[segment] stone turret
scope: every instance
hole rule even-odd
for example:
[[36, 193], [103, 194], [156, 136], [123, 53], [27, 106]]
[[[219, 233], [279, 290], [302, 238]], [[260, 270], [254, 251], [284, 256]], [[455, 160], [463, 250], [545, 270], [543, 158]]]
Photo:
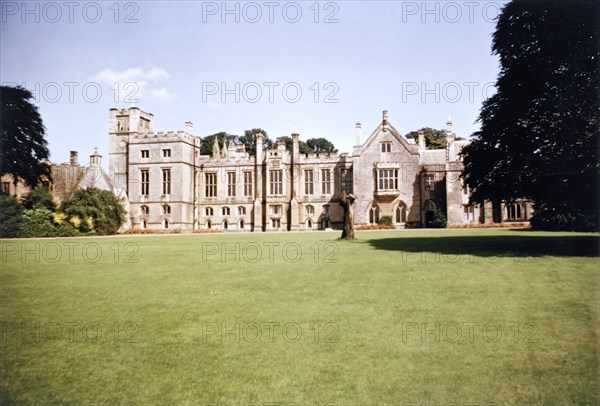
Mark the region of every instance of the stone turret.
[[193, 135], [193, 123], [191, 121], [187, 121], [186, 123], [185, 121], [185, 132], [191, 135]]
[[263, 169], [263, 143], [264, 137], [262, 133], [257, 133], [256, 135], [255, 170], [254, 178], [255, 194], [255, 198], [253, 204], [253, 221], [254, 231], [262, 231], [263, 229], [264, 220], [262, 202]]
[[91, 156], [90, 154], [90, 165], [93, 166], [101, 167], [101, 162], [102, 156], [98, 154], [98, 151], [97, 146], [94, 150], [94, 152]]
[[[221, 149], [221, 158], [225, 159], [229, 158], [228, 157], [227, 143], [225, 139], [223, 142], [223, 146]], [[216, 139], [215, 140], [218, 144], [218, 140]]]
[[451, 154], [451, 151], [453, 147], [454, 140], [454, 135], [452, 131], [452, 120], [450, 116], [449, 115], [447, 120], [446, 141], [446, 162], [448, 162], [450, 158]]
[[143, 111], [136, 107], [132, 107], [127, 109], [121, 109], [113, 108], [109, 110], [109, 167], [114, 186], [118, 193], [121, 191], [127, 192], [128, 177], [127, 164], [128, 166], [127, 156], [129, 149], [129, 145], [130, 137], [141, 134], [153, 133], [153, 114]]
[[215, 159], [219, 159], [221, 154], [220, 155], [220, 151], [218, 139], [216, 136], [214, 139], [213, 146], [212, 157]]

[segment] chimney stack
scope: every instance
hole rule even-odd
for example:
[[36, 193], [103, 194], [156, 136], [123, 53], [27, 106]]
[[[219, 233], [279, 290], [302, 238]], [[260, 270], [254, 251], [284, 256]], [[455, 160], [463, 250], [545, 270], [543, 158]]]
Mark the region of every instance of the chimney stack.
[[293, 163], [298, 163], [299, 157], [299, 134], [295, 131], [291, 134], [292, 140], [292, 159]]
[[281, 152], [286, 150], [285, 140], [282, 138], [278, 138], [276, 142], [278, 152], [279, 151], [281, 151]]
[[70, 165], [73, 166], [77, 166], [78, 164], [78, 152], [76, 151], [70, 151]]
[[383, 131], [387, 131], [388, 119], [388, 112], [389, 111], [385, 110], [383, 112], [383, 117], [382, 121]]
[[358, 146], [362, 145], [362, 130], [361, 123], [357, 122], [355, 125], [355, 145]]
[[422, 150], [426, 150], [426, 145], [423, 131], [419, 130], [418, 133], [418, 141], [419, 149]]
[[185, 121], [185, 132], [191, 135], [193, 135], [193, 123], [191, 121], [187, 121], [186, 123]]
[[255, 163], [258, 165], [262, 164], [263, 158], [263, 143], [264, 137], [262, 133], [257, 133], [256, 136], [256, 142]]

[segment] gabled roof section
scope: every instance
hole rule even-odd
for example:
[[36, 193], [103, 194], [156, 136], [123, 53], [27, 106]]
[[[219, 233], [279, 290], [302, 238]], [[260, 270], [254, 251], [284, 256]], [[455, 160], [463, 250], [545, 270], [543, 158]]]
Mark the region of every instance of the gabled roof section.
[[378, 137], [381, 133], [385, 133], [389, 132], [392, 136], [396, 138], [401, 145], [412, 155], [419, 155], [418, 145], [413, 144], [409, 144], [405, 137], [401, 135], [398, 131], [392, 124], [387, 121], [387, 111], [385, 111], [383, 120], [375, 129], [363, 143], [360, 147], [360, 154], [373, 143]]

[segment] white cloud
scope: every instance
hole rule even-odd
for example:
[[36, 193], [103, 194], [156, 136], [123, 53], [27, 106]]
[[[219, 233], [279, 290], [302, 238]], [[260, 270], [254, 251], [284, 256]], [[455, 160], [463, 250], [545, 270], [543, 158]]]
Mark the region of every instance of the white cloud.
[[208, 107], [210, 109], [218, 109], [222, 107], [222, 104], [220, 103], [215, 102], [211, 101], [209, 101], [206, 103], [203, 104]]
[[164, 88], [160, 88], [158, 89], [154, 89], [150, 90], [149, 95], [148, 95], [151, 99], [159, 101], [169, 102], [175, 99], [176, 95], [175, 94], [168, 91], [168, 90]]
[[157, 82], [164, 80], [169, 78], [169, 74], [164, 68], [152, 66], [148, 68], [131, 67], [121, 71], [116, 71], [110, 68], [106, 68], [95, 74], [91, 80], [110, 87], [113, 93], [117, 93], [117, 99], [122, 102], [142, 102], [146, 99], [165, 102], [169, 102], [176, 98], [175, 94], [169, 91], [164, 87], [159, 87]]

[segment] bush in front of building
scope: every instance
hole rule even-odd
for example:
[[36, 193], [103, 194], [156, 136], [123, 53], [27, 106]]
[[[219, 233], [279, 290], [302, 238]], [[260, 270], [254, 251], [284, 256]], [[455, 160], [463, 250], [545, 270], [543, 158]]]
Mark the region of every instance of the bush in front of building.
[[392, 216], [386, 215], [385, 216], [381, 216], [379, 220], [378, 219], [378, 224], [381, 225], [389, 226], [389, 228], [394, 228]]
[[29, 192], [25, 197], [22, 202], [23, 208], [32, 210], [41, 207], [45, 208], [52, 212], [56, 212], [56, 205], [53, 198], [52, 194], [46, 187], [42, 186], [38, 186]]
[[154, 234], [154, 231], [150, 229], [130, 229], [123, 232], [121, 233], [124, 234]]
[[120, 201], [112, 192], [95, 188], [88, 188], [84, 189], [78, 189], [70, 196], [63, 200], [60, 207], [60, 211], [64, 213], [79, 232], [83, 234], [88, 234], [107, 235], [116, 234], [118, 230], [125, 221], [125, 211]]
[[53, 218], [53, 214], [48, 208], [37, 206], [33, 209], [25, 209], [22, 214], [22, 222], [20, 231], [18, 236], [23, 238], [36, 237], [52, 237], [56, 236], [56, 227]]
[[436, 210], [434, 219], [433, 220], [431, 224], [432, 228], [446, 228], [447, 226], [447, 219], [445, 213], [441, 210]]
[[0, 238], [13, 238], [17, 237], [21, 229], [23, 207], [14, 197], [1, 193], [0, 194]]
[[118, 198], [112, 192], [91, 188], [77, 190], [62, 202], [60, 210], [56, 212], [56, 207], [50, 193], [43, 188], [36, 188], [20, 203], [16, 198], [0, 193], [0, 238], [61, 237], [66, 237], [84, 235], [106, 235], [115, 234], [125, 220], [125, 211]]
[[355, 230], [388, 230], [393, 228], [392, 226], [384, 224], [373, 224], [369, 225], [364, 225], [355, 227]]

